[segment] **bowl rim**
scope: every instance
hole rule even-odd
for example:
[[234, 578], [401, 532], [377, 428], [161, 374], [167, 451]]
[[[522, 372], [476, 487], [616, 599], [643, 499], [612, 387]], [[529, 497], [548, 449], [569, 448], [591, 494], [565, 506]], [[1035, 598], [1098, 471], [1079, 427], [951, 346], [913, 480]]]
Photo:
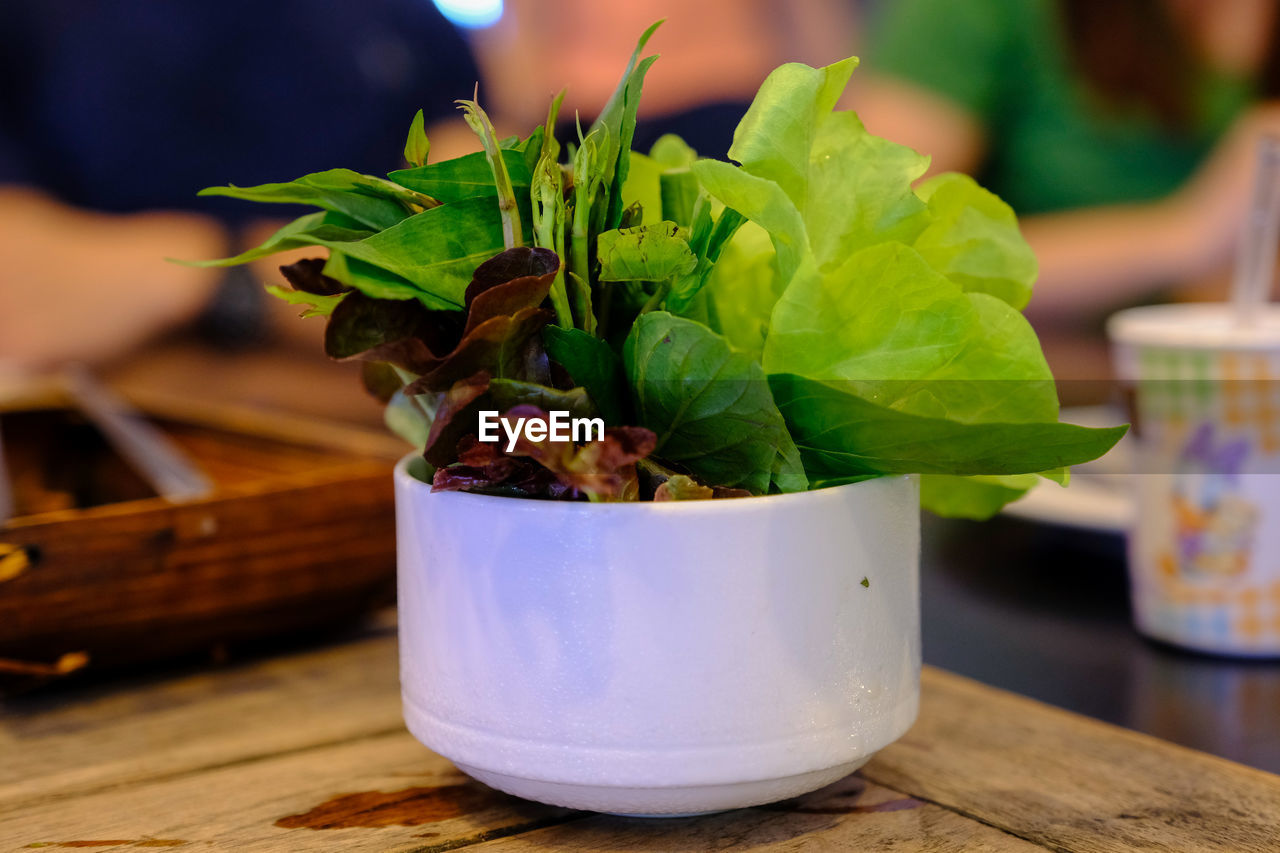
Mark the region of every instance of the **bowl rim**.
[[1234, 325], [1231, 305], [1227, 303], [1170, 303], [1127, 308], [1113, 314], [1106, 320], [1106, 333], [1113, 347], [1240, 352], [1280, 350], [1280, 304], [1267, 304], [1261, 311], [1263, 323], [1257, 326], [1241, 328]]
[[919, 474], [885, 474], [855, 483], [797, 492], [715, 500], [599, 502], [548, 500], [471, 493], [462, 491], [433, 491], [431, 484], [414, 477], [408, 470], [409, 464], [421, 455], [414, 451], [401, 458], [395, 465], [394, 478], [397, 490], [418, 499], [445, 500], [461, 500], [473, 504], [477, 511], [494, 510], [553, 512], [563, 514], [592, 515], [642, 512], [659, 513], [717, 513], [759, 509], [785, 502], [791, 504], [807, 501], [815, 504], [838, 500], [852, 489], [867, 491], [877, 488], [891, 488], [918, 480]]

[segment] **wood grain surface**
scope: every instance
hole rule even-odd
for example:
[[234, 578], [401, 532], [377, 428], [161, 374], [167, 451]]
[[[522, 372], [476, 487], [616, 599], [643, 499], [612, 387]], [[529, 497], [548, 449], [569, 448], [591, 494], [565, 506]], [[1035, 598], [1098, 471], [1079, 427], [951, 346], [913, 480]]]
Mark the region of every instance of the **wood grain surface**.
[[599, 851], [824, 850], [929, 851], [1280, 851], [1280, 778], [1056, 709], [926, 667], [920, 720], [902, 740], [884, 750], [859, 773], [805, 797], [774, 805], [697, 818], [648, 820], [593, 815], [527, 803], [475, 784], [410, 737], [400, 724], [393, 626], [385, 621], [355, 641], [185, 677], [10, 700], [0, 716], [0, 851], [91, 848], [96, 850], [381, 851], [432, 853], [458, 849]]
[[[152, 495], [140, 480], [141, 494], [124, 493], [76, 508], [56, 505], [77, 493], [82, 474], [116, 459], [87, 453], [83, 465], [62, 458], [61, 435], [41, 436], [75, 414], [58, 408], [11, 410], [6, 416], [23, 427], [8, 444], [21, 511], [25, 495], [39, 495], [38, 506], [0, 526], [0, 690], [28, 688], [29, 674], [71, 655], [90, 670], [217, 650], [231, 644], [343, 624], [393, 599], [395, 565], [392, 467], [404, 446], [383, 434], [341, 424], [310, 423], [288, 415], [270, 415], [224, 406], [199, 406], [154, 397], [142, 403], [153, 419], [211, 480], [214, 493], [198, 501], [176, 505]], [[77, 481], [64, 489], [22, 488], [24, 473], [29, 480]], [[121, 463], [97, 479], [118, 485], [129, 471]]]

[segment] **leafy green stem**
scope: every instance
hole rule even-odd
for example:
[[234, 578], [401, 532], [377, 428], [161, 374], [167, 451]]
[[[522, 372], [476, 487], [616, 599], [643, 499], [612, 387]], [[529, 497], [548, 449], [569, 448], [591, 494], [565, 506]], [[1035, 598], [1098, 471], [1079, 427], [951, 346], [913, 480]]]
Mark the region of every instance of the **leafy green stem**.
[[[434, 415], [422, 403], [415, 394], [404, 393], [405, 398], [423, 418], [426, 424], [430, 425], [434, 419]], [[393, 370], [400, 379], [405, 389], [419, 378], [419, 377], [411, 372], [395, 365], [391, 365]]]
[[533, 221], [533, 234], [535, 246], [554, 250], [562, 260], [551, 286], [550, 296], [559, 326], [573, 329], [574, 321], [567, 292], [564, 265], [564, 229], [565, 219], [564, 176], [559, 163], [560, 146], [554, 135], [556, 119], [565, 94], [563, 89], [551, 103], [544, 128], [542, 149], [532, 177], [530, 190]]
[[655, 291], [643, 305], [639, 313], [642, 315], [658, 309], [663, 303], [671, 288], [671, 282], [669, 279], [660, 283]]
[[505, 162], [501, 155], [500, 143], [495, 130], [487, 115], [473, 96], [473, 100], [458, 100], [466, 122], [482, 141], [487, 160], [492, 171], [497, 193], [505, 246], [509, 249], [522, 246], [524, 242], [519, 211], [513, 185]]

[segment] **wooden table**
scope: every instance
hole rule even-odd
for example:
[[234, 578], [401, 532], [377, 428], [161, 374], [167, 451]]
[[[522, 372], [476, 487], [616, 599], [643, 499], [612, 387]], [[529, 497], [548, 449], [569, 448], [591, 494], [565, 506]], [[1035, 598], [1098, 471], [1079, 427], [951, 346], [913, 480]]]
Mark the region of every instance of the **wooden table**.
[[1280, 777], [1066, 712], [927, 667], [920, 719], [912, 730], [855, 775], [795, 801], [698, 818], [657, 820], [615, 818], [531, 804], [488, 790], [413, 740], [400, 723], [394, 626], [389, 615], [352, 639], [323, 648], [177, 677], [11, 699], [0, 718], [0, 851], [31, 849], [305, 851], [581, 850], [690, 851], [713, 850], [1074, 851], [1280, 851]]

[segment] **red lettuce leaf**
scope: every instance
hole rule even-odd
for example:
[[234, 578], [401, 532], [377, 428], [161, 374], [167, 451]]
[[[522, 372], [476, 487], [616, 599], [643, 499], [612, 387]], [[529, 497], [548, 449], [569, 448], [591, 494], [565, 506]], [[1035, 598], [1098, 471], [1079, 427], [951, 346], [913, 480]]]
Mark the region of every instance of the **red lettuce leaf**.
[[466, 307], [470, 309], [474, 300], [481, 294], [495, 287], [520, 278], [554, 276], [560, 265], [560, 258], [553, 250], [542, 248], [518, 247], [498, 253], [478, 266], [465, 292], [464, 298]]
[[484, 406], [481, 400], [488, 393], [491, 377], [487, 372], [481, 371], [465, 379], [458, 381], [440, 396], [424, 451], [426, 460], [439, 469], [455, 461], [460, 440], [469, 435], [474, 435], [477, 430], [478, 411]]
[[[639, 485], [635, 463], [649, 454], [656, 443], [656, 436], [649, 430], [638, 427], [614, 427], [604, 430], [604, 438], [577, 445], [571, 442], [530, 441], [522, 430], [512, 450], [507, 453], [505, 432], [500, 442], [480, 442], [474, 434], [466, 434], [457, 443], [457, 464], [437, 469], [432, 487], [447, 490], [466, 490], [560, 499], [580, 499], [587, 495], [605, 501], [633, 501], [639, 499]], [[548, 413], [537, 406], [522, 404], [507, 410], [504, 418], [538, 420], [549, 423]]]
[[[591, 441], [579, 446], [571, 442], [531, 441], [524, 432], [520, 434], [510, 455], [530, 457], [553, 473], [561, 483], [582, 494], [589, 494], [604, 500], [638, 500], [639, 487], [635, 463], [653, 451], [657, 436], [649, 430], [638, 427], [613, 427], [605, 430], [603, 439]], [[509, 410], [504, 417], [540, 420], [549, 423], [549, 417], [545, 411], [534, 406], [520, 405]]]
[[324, 296], [333, 296], [351, 290], [346, 285], [331, 277], [324, 275], [322, 271], [327, 263], [326, 259], [320, 258], [300, 260], [292, 264], [279, 266], [279, 270], [294, 290]]
[[413, 299], [403, 301], [376, 299], [357, 291], [347, 294], [334, 310], [325, 331], [325, 353], [339, 361], [378, 361], [390, 363], [415, 373], [420, 373], [437, 362], [433, 350], [448, 352], [458, 341], [461, 322], [457, 312], [430, 310]]
[[659, 485], [655, 491], [653, 501], [692, 500], [750, 497], [752, 493], [746, 489], [723, 487], [712, 487], [701, 484], [687, 475], [675, 474]]
[[552, 313], [543, 309], [525, 307], [510, 316], [492, 317], [471, 330], [451, 352], [441, 358], [432, 356], [418, 365], [419, 378], [406, 389], [406, 393], [419, 394], [446, 390], [459, 380], [483, 370], [496, 376], [546, 384], [550, 381], [549, 363], [541, 343], [541, 331], [553, 318]]
[[445, 468], [438, 468], [433, 479], [433, 490], [450, 491], [464, 490], [474, 492], [557, 499], [574, 499], [578, 497], [550, 471], [532, 459], [505, 455], [498, 444], [482, 443], [472, 434], [459, 441], [459, 463]]

